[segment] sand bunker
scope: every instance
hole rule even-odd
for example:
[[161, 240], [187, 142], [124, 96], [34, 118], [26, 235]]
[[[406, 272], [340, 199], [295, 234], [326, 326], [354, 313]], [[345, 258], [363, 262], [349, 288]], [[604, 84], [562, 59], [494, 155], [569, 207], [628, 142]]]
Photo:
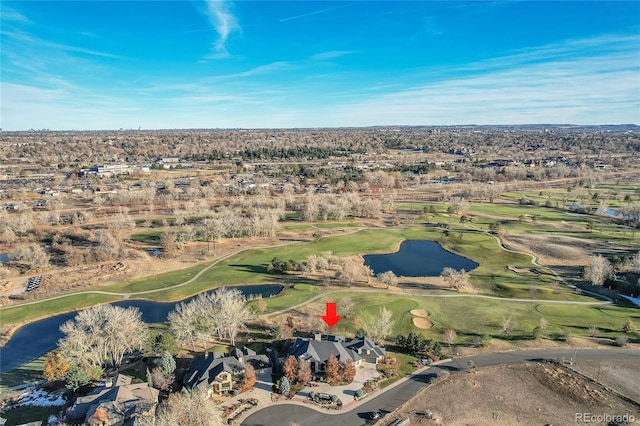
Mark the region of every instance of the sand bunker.
[[427, 311], [423, 309], [413, 309], [415, 310], [411, 310], [410, 313], [416, 316], [421, 317], [425, 317], [430, 315], [430, 312]]
[[433, 327], [433, 322], [424, 318], [413, 318], [413, 323], [417, 328], [424, 329], [428, 329]]

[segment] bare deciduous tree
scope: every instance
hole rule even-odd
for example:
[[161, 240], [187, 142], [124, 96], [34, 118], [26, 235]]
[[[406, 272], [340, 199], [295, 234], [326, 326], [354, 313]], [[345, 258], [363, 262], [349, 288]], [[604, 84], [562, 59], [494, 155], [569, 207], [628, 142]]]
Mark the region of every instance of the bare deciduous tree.
[[132, 307], [126, 309], [111, 305], [101, 305], [81, 311], [73, 320], [68, 321], [61, 325], [60, 329], [65, 335], [58, 343], [61, 352], [65, 358], [79, 365], [87, 365], [101, 367], [107, 365], [118, 366], [122, 361], [124, 355], [144, 348], [147, 342], [148, 332], [148, 327], [141, 319], [141, 314], [139, 310]]
[[458, 214], [458, 213], [462, 211], [467, 207], [468, 203], [468, 201], [461, 197], [452, 197], [450, 200], [450, 205], [454, 213]]
[[168, 318], [170, 326], [178, 341], [183, 342], [190, 341], [193, 348], [196, 337], [201, 334], [220, 339], [228, 338], [231, 345], [235, 345], [235, 339], [237, 335], [253, 317], [253, 312], [246, 304], [246, 299], [239, 290], [222, 288], [211, 293], [203, 293], [188, 303], [180, 303], [175, 310], [169, 313]]
[[177, 425], [186, 426], [221, 426], [224, 424], [222, 420], [217, 406], [208, 397], [206, 391], [198, 389], [191, 392], [185, 391], [179, 393], [173, 394], [166, 402], [157, 409], [155, 426], [173, 426]]
[[450, 349], [452, 344], [455, 343], [455, 342], [457, 338], [457, 334], [455, 330], [450, 328], [447, 328], [443, 333], [443, 337], [445, 342], [449, 345], [449, 349]]
[[506, 336], [508, 336], [515, 327], [515, 324], [511, 316], [504, 318], [501, 322], [498, 327], [499, 331]]
[[459, 292], [462, 288], [469, 286], [469, 274], [463, 269], [459, 271], [449, 267], [445, 267], [442, 272], [441, 276], [449, 286]]
[[541, 331], [543, 331], [547, 328], [548, 324], [548, 321], [543, 317], [542, 316], [539, 320], [539, 322], [538, 327], [539, 327]]
[[596, 256], [593, 256], [590, 258], [589, 263], [584, 269], [584, 278], [591, 282], [594, 286], [600, 286], [613, 274], [613, 269], [610, 263], [607, 259], [600, 255]]
[[386, 271], [377, 275], [378, 280], [387, 285], [387, 289], [391, 286], [396, 286], [398, 283], [398, 279], [396, 275], [391, 271]]
[[195, 339], [198, 334], [199, 322], [198, 314], [195, 304], [182, 302], [176, 305], [175, 309], [168, 314], [168, 320], [170, 328], [176, 339], [179, 344], [190, 342], [193, 350], [195, 351]]
[[355, 301], [350, 297], [344, 297], [340, 302], [341, 314], [348, 317], [349, 316], [353, 313], [353, 309], [355, 305]]
[[21, 247], [12, 254], [11, 259], [27, 267], [31, 271], [37, 271], [46, 269], [49, 265], [49, 256], [41, 246], [36, 244], [29, 244]]
[[156, 367], [152, 369], [151, 374], [153, 385], [156, 388], [163, 391], [167, 390], [175, 380], [175, 376], [171, 373], [166, 373], [160, 367]]
[[383, 341], [388, 336], [389, 336], [393, 328], [394, 324], [392, 316], [392, 312], [385, 307], [380, 307], [378, 315], [373, 315], [363, 314], [363, 328], [366, 330], [367, 334], [374, 342], [379, 343]]

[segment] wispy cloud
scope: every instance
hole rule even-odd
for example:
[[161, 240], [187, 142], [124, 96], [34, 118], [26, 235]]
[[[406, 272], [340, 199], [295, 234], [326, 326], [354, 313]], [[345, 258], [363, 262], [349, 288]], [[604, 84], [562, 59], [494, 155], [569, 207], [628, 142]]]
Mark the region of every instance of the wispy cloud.
[[311, 56], [310, 60], [327, 60], [336, 58], [350, 54], [354, 53], [353, 51], [339, 50], [335, 50], [333, 51], [329, 51], [316, 54]]
[[453, 73], [445, 77], [432, 75], [424, 77], [427, 82], [420, 84], [413, 75], [413, 86], [400, 90], [389, 91], [383, 94], [364, 96], [358, 95], [334, 109], [335, 114], [326, 119], [340, 125], [406, 124], [456, 124], [469, 123], [494, 124], [546, 122], [586, 124], [609, 123], [637, 123], [640, 118], [640, 81], [637, 76], [640, 72], [640, 60], [637, 49], [640, 36], [602, 36], [596, 38], [568, 41], [565, 45], [551, 45], [466, 66], [463, 73]]
[[24, 50], [25, 47], [37, 47], [43, 51], [50, 50], [48, 51], [54, 50], [93, 56], [105, 58], [119, 59], [123, 59], [122, 56], [106, 52], [83, 48], [83, 47], [73, 45], [58, 43], [42, 39], [22, 31], [2, 31], [2, 35], [20, 44]]
[[221, 0], [205, 0], [204, 12], [207, 18], [217, 33], [218, 37], [213, 46], [213, 53], [208, 56], [212, 58], [219, 57], [223, 57], [229, 55], [226, 45], [229, 36], [232, 32], [241, 30], [236, 18], [231, 11], [232, 2]]
[[340, 9], [347, 6], [348, 5], [342, 5], [335, 7], [322, 9], [313, 11], [306, 13], [288, 17], [281, 19], [280, 18], [280, 22], [284, 22], [298, 19], [306, 17], [325, 13]]
[[9, 7], [4, 4], [2, 4], [0, 11], [1, 20], [4, 22], [14, 22], [26, 24], [32, 24], [31, 20], [18, 11]]

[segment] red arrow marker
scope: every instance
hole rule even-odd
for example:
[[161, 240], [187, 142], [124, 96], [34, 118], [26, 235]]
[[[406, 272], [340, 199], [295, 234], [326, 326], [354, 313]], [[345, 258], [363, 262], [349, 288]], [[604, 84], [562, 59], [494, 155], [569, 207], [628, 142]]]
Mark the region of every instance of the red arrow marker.
[[343, 317], [336, 314], [336, 302], [326, 302], [326, 315], [322, 316], [321, 317], [330, 328], [334, 327], [339, 321]]

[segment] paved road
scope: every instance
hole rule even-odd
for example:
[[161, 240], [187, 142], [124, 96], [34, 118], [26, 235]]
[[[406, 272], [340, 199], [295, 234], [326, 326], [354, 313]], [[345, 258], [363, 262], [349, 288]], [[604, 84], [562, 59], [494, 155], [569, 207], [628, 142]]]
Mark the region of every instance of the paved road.
[[415, 395], [426, 386], [427, 381], [441, 370], [456, 371], [467, 368], [468, 361], [472, 361], [478, 367], [482, 367], [516, 363], [535, 362], [551, 358], [572, 358], [593, 360], [606, 359], [637, 360], [640, 367], [640, 350], [620, 349], [578, 349], [577, 351], [569, 349], [553, 349], [513, 352], [493, 353], [455, 359], [429, 368], [420, 374], [412, 376], [407, 380], [371, 399], [364, 400], [365, 402], [348, 412], [337, 414], [326, 414], [302, 405], [284, 404], [267, 407], [256, 412], [246, 419], [241, 425], [248, 426], [287, 426], [291, 424], [296, 424], [302, 426], [333, 426], [337, 425], [354, 426], [366, 425], [368, 412], [379, 410], [384, 413], [392, 412]]

